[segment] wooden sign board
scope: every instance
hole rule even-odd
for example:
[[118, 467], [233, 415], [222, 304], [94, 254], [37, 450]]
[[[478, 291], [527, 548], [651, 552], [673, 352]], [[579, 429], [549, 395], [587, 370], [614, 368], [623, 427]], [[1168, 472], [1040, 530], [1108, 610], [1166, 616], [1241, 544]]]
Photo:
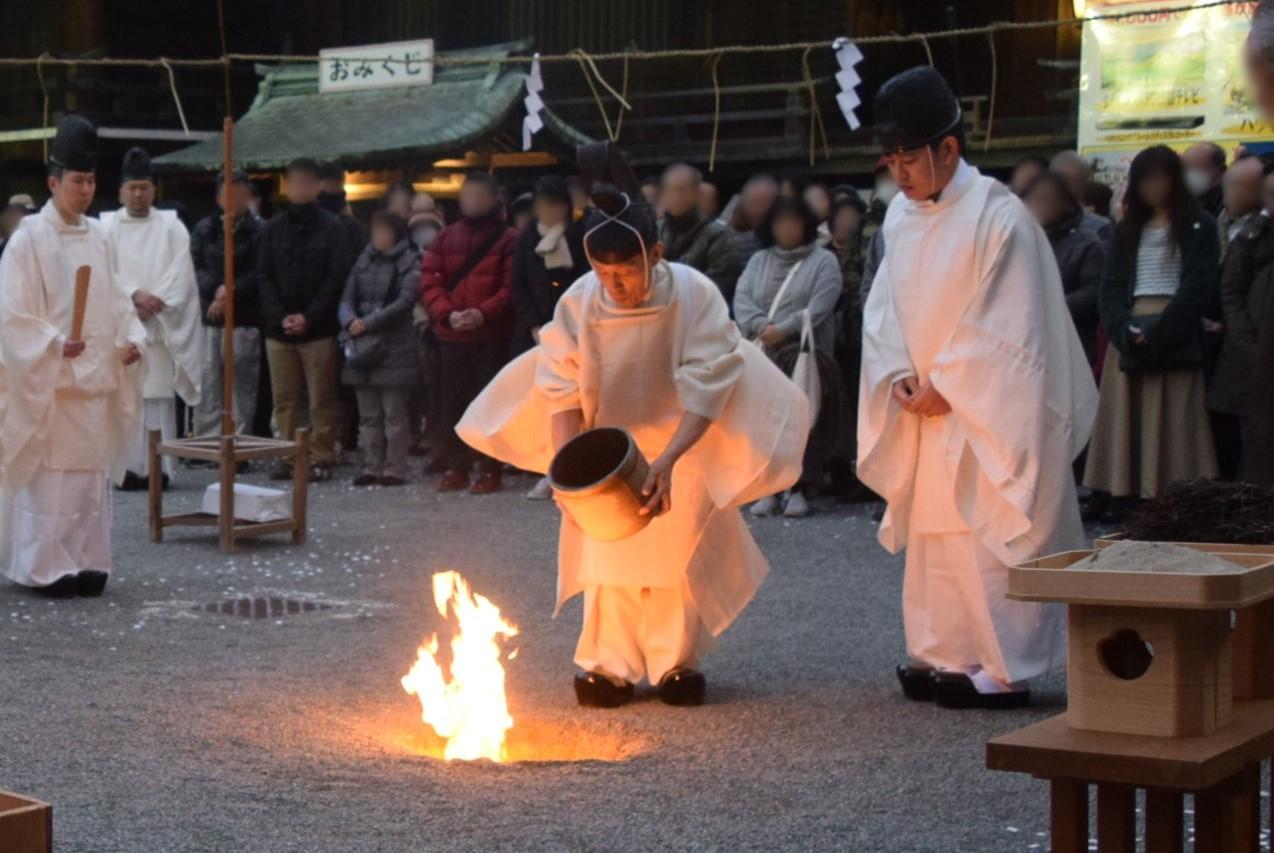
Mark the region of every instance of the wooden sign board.
[[358, 90], [428, 85], [433, 84], [434, 66], [434, 44], [432, 38], [412, 41], [325, 49], [320, 51], [319, 74], [319, 93], [331, 93]]
[[0, 789], [0, 853], [49, 853], [52, 848], [52, 810], [48, 804]]

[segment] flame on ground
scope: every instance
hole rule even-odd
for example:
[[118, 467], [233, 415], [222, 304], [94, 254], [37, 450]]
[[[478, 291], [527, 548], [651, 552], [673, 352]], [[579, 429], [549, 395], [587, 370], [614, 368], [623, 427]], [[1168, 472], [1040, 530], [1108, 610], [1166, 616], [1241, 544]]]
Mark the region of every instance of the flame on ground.
[[468, 583], [457, 571], [445, 571], [433, 575], [434, 601], [439, 613], [446, 617], [449, 609], [456, 616], [457, 628], [450, 642], [451, 656], [449, 680], [445, 675], [438, 659], [439, 642], [436, 633], [419, 649], [416, 662], [401, 682], [407, 693], [417, 695], [422, 705], [422, 719], [446, 740], [445, 760], [473, 760], [484, 758], [499, 762], [504, 760], [506, 732], [514, 725], [508, 710], [500, 642], [518, 634], [516, 627], [502, 617], [499, 608], [483, 596], [473, 594]]

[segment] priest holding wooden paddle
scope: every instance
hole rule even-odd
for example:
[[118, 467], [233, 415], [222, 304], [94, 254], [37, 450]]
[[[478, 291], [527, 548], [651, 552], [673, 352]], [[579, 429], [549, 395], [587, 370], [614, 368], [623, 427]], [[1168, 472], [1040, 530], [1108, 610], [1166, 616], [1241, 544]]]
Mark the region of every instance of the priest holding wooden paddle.
[[60, 121], [47, 165], [50, 200], [39, 213], [25, 218], [0, 259], [0, 571], [11, 580], [54, 597], [97, 596], [103, 592], [111, 569], [111, 494], [108, 475], [122, 476], [123, 455], [137, 428], [141, 407], [142, 349], [147, 336], [130, 299], [113, 274], [112, 252], [101, 224], [85, 215], [95, 197], [98, 138], [95, 128], [81, 116], [71, 114]]

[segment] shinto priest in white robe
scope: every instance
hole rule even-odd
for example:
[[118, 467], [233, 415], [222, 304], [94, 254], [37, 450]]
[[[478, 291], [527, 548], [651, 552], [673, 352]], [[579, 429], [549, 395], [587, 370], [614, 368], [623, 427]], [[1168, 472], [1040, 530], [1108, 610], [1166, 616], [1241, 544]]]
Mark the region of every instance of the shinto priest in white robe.
[[585, 428], [612, 426], [626, 428], [648, 460], [662, 454], [686, 411], [713, 421], [706, 433], [673, 467], [670, 510], [630, 538], [613, 542], [594, 541], [564, 516], [559, 541], [557, 608], [580, 591], [585, 594], [584, 625], [576, 654], [578, 665], [635, 683], [644, 675], [655, 684], [671, 669], [691, 665], [749, 604], [769, 568], [738, 512], [738, 506], [789, 487], [798, 479], [808, 428], [808, 406], [801, 391], [752, 344], [742, 339], [715, 284], [696, 271], [676, 263], [658, 264], [650, 298], [635, 310], [615, 306], [593, 272], [582, 277], [560, 298], [553, 321], [541, 329], [539, 346], [508, 365], [473, 403], [456, 429], [477, 450], [526, 470], [545, 472], [553, 455], [550, 418], [557, 412], [581, 409]]
[[[145, 350], [147, 367], [143, 387], [144, 407], [142, 420], [128, 449], [125, 469], [143, 477], [148, 474], [148, 430], [159, 429], [165, 441], [176, 437], [175, 393], [192, 407], [199, 403], [203, 328], [200, 316], [200, 304], [187, 231], [174, 212], [152, 208], [146, 217], [131, 217], [125, 208], [103, 214], [101, 220], [112, 246], [117, 277], [124, 291], [131, 297], [138, 290], [146, 291], [165, 303], [164, 311], [144, 323], [147, 337]], [[175, 470], [175, 457], [163, 457], [164, 471], [171, 476]]]
[[[110, 247], [101, 224], [85, 216], [74, 226], [65, 224], [50, 202], [38, 214], [25, 218], [0, 259], [0, 570], [14, 582], [42, 587], [83, 570], [110, 571], [111, 497], [107, 473], [122, 477], [124, 449], [133, 437], [139, 418], [142, 362], [128, 367], [122, 363], [129, 343], [142, 347], [147, 337], [128, 296], [113, 276]], [[83, 332], [85, 350], [77, 359], [64, 359], [61, 348], [71, 333], [75, 270], [84, 264], [92, 268]]]
[[[1045, 234], [1010, 190], [961, 161], [954, 178], [935, 202], [896, 198], [882, 227], [887, 251], [865, 307], [858, 440], [858, 476], [889, 503], [878, 538], [891, 553], [905, 548], [904, 617], [908, 650], [913, 658], [939, 668], [984, 673], [1005, 685], [1033, 677], [1065, 662], [1064, 617], [1061, 606], [1008, 601], [1006, 567], [1047, 553], [1085, 547], [1071, 466], [1089, 438], [1096, 411], [1096, 388], [1066, 307], [1058, 269]], [[904, 411], [891, 395], [894, 382], [909, 376], [932, 383], [953, 409], [947, 416], [926, 418]]]

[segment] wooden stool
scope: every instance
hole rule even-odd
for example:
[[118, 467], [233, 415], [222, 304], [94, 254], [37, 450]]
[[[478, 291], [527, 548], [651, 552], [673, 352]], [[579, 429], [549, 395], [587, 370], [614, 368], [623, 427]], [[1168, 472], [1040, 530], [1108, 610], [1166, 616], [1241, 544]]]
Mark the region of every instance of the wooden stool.
[[[219, 546], [222, 553], [233, 552], [237, 539], [279, 533], [290, 532], [292, 544], [304, 544], [307, 535], [308, 431], [298, 428], [295, 442], [241, 435], [225, 435], [218, 438], [200, 438], [161, 442], [159, 430], [149, 432], [149, 513], [152, 542], [162, 542], [164, 528], [178, 526], [216, 526], [219, 530]], [[258, 523], [236, 521], [234, 514], [234, 485], [237, 468], [240, 462], [277, 458], [290, 459], [293, 469], [292, 518]], [[165, 455], [218, 463], [220, 478], [220, 510], [218, 515], [195, 512], [164, 516], [162, 510], [163, 497], [161, 459]]]
[[1089, 849], [1089, 785], [1097, 785], [1097, 836], [1099, 853], [1132, 853], [1136, 848], [1136, 790], [1145, 789], [1145, 848], [1148, 853], [1179, 853], [1184, 850], [1183, 794], [1195, 796], [1195, 850], [1211, 853], [1246, 853], [1258, 851], [1261, 827], [1260, 766], [1274, 751], [1274, 700], [1236, 702], [1230, 725], [1208, 736], [1184, 738], [1134, 736], [1070, 728], [1063, 714], [989, 741], [985, 752], [988, 769], [1027, 773], [1050, 782], [1052, 850], [1056, 853], [1086, 853]]

